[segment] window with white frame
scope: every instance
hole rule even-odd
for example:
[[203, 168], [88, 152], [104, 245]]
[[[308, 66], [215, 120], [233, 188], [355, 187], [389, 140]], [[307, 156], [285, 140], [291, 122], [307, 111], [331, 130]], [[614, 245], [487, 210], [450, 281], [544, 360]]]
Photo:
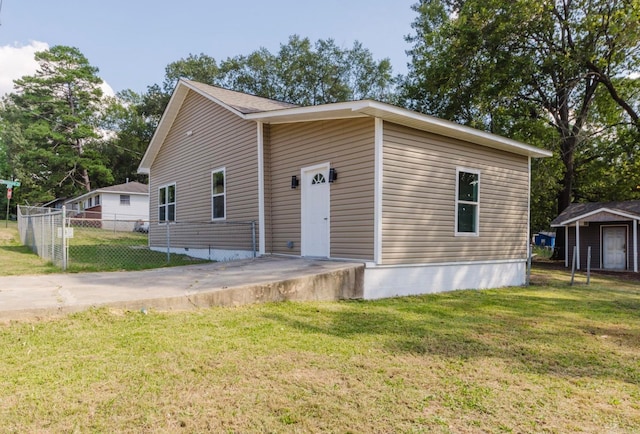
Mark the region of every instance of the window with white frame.
[[158, 205], [158, 218], [159, 222], [174, 222], [176, 213], [176, 184], [171, 184], [159, 188]]
[[120, 205], [127, 206], [131, 205], [130, 204], [130, 195], [120, 195]]
[[212, 172], [212, 177], [211, 181], [212, 187], [212, 219], [214, 220], [226, 218], [226, 193], [225, 170], [226, 169], [222, 168]]
[[457, 168], [456, 191], [456, 202], [455, 235], [466, 235], [477, 236], [479, 233], [479, 203], [480, 181], [480, 171], [472, 169], [465, 169]]
[[96, 195], [94, 199], [94, 204], [97, 205], [95, 206], [100, 205], [100, 195]]

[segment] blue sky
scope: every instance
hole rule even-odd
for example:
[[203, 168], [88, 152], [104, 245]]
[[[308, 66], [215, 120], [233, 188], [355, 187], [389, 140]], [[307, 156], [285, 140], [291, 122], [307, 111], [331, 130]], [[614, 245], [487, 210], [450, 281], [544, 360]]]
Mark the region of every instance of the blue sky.
[[405, 52], [409, 47], [403, 37], [411, 33], [411, 25], [416, 15], [410, 8], [418, 0], [325, 0], [321, 1], [289, 0], [233, 0], [229, 1], [181, 0], [110, 0], [0, 0], [0, 96], [11, 89], [12, 79], [34, 72], [33, 52], [55, 45], [75, 46], [100, 70], [99, 75], [115, 91], [128, 89], [143, 93], [148, 85], [162, 82], [166, 65], [189, 55], [203, 53], [220, 60], [264, 47], [275, 53], [281, 43], [286, 43], [290, 35], [297, 34], [312, 40], [332, 38], [341, 46], [350, 47], [356, 39], [370, 50], [375, 59], [390, 58], [395, 73], [405, 73], [407, 60]]

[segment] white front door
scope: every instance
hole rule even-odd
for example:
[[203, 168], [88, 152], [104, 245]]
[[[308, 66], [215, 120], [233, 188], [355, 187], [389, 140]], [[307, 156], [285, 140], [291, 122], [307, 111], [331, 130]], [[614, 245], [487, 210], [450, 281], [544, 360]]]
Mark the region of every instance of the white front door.
[[329, 169], [329, 164], [302, 168], [301, 181], [301, 256], [325, 257], [329, 257], [329, 228], [330, 204], [328, 175]]
[[626, 227], [602, 227], [603, 269], [626, 269]]

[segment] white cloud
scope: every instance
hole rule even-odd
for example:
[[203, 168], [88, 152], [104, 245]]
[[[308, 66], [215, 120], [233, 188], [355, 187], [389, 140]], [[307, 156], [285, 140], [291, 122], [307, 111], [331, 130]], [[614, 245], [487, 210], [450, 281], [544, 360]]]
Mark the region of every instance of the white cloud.
[[35, 52], [46, 50], [50, 47], [47, 43], [38, 41], [32, 41], [27, 45], [10, 45], [0, 46], [0, 64], [2, 67], [0, 70], [0, 97], [13, 91], [13, 80], [20, 78], [26, 75], [30, 75], [34, 74], [38, 66], [37, 62], [34, 59]]
[[[39, 65], [34, 58], [35, 52], [42, 51], [49, 49], [49, 43], [37, 41], [32, 41], [27, 45], [8, 45], [0, 46], [0, 65], [3, 65], [0, 69], [0, 97], [6, 94], [14, 91], [13, 86], [13, 81], [26, 75], [34, 75]], [[108, 83], [104, 82], [101, 87], [105, 96], [113, 96], [116, 94]]]

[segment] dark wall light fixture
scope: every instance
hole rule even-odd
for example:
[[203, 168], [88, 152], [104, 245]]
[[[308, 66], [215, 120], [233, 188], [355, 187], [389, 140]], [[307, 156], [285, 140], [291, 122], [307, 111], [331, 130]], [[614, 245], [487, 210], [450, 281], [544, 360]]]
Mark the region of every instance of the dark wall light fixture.
[[291, 187], [292, 189], [296, 189], [299, 185], [299, 180], [298, 180], [296, 175], [293, 175], [291, 178]]
[[338, 174], [335, 168], [330, 168], [329, 171], [329, 175], [328, 182], [331, 183], [332, 183], [338, 179]]

